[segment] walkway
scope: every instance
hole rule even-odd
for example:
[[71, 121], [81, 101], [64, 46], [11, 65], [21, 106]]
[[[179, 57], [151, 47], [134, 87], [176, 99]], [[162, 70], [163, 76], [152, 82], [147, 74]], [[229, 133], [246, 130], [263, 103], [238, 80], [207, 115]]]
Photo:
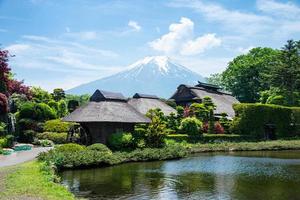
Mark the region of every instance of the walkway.
[[1, 155], [0, 156], [0, 167], [10, 166], [14, 165], [28, 161], [35, 159], [39, 154], [39, 153], [48, 151], [53, 147], [38, 147], [36, 148], [31, 149], [33, 150], [15, 152], [10, 155], [5, 156]]

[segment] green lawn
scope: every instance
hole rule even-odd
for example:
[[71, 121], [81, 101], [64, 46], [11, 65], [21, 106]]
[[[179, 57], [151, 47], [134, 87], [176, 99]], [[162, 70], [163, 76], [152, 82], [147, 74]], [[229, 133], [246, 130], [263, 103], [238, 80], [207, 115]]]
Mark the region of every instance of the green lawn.
[[12, 167], [0, 168], [0, 180], [2, 183], [0, 186], [0, 200], [18, 199], [43, 200], [71, 200], [75, 199], [73, 195], [66, 188], [59, 184], [53, 182], [53, 174], [48, 170], [40, 170], [45, 166], [41, 163], [36, 161], [32, 161]]

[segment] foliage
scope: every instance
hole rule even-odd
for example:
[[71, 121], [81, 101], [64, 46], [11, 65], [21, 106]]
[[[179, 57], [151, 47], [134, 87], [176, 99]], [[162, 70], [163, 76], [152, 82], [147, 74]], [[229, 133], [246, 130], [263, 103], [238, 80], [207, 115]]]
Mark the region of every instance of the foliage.
[[174, 145], [162, 148], [153, 148], [137, 149], [133, 151], [129, 152], [119, 152], [111, 153], [99, 151], [91, 150], [82, 146], [85, 150], [73, 151], [63, 151], [60, 149], [63, 145], [51, 150], [47, 153], [43, 153], [39, 155], [39, 160], [48, 162], [54, 164], [58, 169], [65, 168], [77, 168], [97, 166], [102, 166], [113, 165], [128, 162], [142, 161], [159, 160], [174, 159], [183, 157], [187, 155], [187, 149], [179, 145]]
[[279, 56], [280, 51], [269, 48], [262, 48], [258, 47], [251, 50], [247, 54], [241, 55], [233, 59], [229, 64], [226, 70], [222, 74], [222, 85], [228, 90], [242, 102], [257, 102], [259, 99], [259, 91], [269, 90], [268, 78], [267, 76], [272, 68], [276, 67], [280, 61]]
[[7, 135], [4, 137], [0, 138], [0, 148], [9, 148], [13, 146], [14, 138], [14, 136], [12, 135]]
[[174, 133], [178, 131], [180, 123], [180, 119], [179, 118], [176, 114], [172, 112], [171, 114], [170, 112], [170, 115], [166, 117], [167, 121], [167, 128], [171, 130], [170, 131]]
[[25, 130], [24, 133], [24, 138], [22, 138], [23, 140], [24, 141], [32, 143], [33, 142], [35, 137], [36, 137], [37, 133], [36, 131], [32, 130]]
[[[138, 139], [143, 139], [147, 147], [162, 147], [164, 144], [164, 138], [168, 135], [170, 130], [167, 129], [166, 120], [164, 115], [162, 111], [158, 109], [151, 109], [147, 112], [146, 116], [151, 119], [151, 123], [149, 124], [141, 125], [137, 125], [135, 129], [134, 137]], [[138, 142], [139, 141], [135, 142], [138, 143]]]
[[65, 98], [66, 97], [65, 92], [64, 90], [60, 88], [57, 88], [53, 90], [52, 96], [55, 101], [59, 101]]
[[209, 116], [210, 112], [208, 108], [208, 106], [207, 108], [204, 104], [198, 103], [194, 103], [192, 104], [191, 104], [190, 108], [192, 115], [193, 116], [194, 116], [198, 119], [202, 121], [207, 121], [209, 120]]
[[23, 104], [20, 109], [19, 114], [20, 119], [24, 118], [36, 120], [41, 121], [43, 121], [56, 118], [56, 113], [51, 107], [44, 103], [40, 103], [28, 102], [24, 104]]
[[183, 120], [184, 114], [184, 108], [181, 106], [177, 106], [176, 109], [178, 119], [180, 122], [182, 118]]
[[91, 150], [101, 152], [110, 154], [112, 153], [110, 149], [105, 145], [101, 143], [96, 143], [94, 144], [93, 144], [87, 147], [88, 150]]
[[216, 122], [214, 125], [214, 133], [217, 134], [224, 134], [224, 132], [225, 132], [223, 127], [222, 126], [219, 122]]
[[187, 117], [182, 120], [179, 128], [180, 132], [184, 134], [188, 134], [190, 136], [194, 137], [201, 136], [202, 132], [202, 122], [196, 118], [194, 117]]
[[35, 102], [40, 103], [44, 102], [42, 103], [48, 103], [52, 98], [51, 94], [50, 94], [46, 91], [39, 87], [32, 87], [31, 86], [30, 91], [32, 95], [32, 100]]
[[58, 103], [58, 108], [57, 113], [58, 117], [61, 117], [59, 118], [66, 116], [68, 112], [67, 103], [66, 104], [65, 100], [60, 100]]
[[68, 111], [71, 112], [73, 112], [78, 106], [79, 108], [79, 102], [76, 100], [69, 100], [68, 103], [67, 108], [68, 106]]
[[109, 147], [114, 150], [128, 150], [134, 148], [134, 143], [132, 134], [127, 132], [121, 132], [119, 133], [115, 133], [110, 136], [108, 140]]
[[0, 49], [0, 93], [2, 93], [8, 96], [8, 87], [10, 72], [11, 70], [8, 64], [9, 59], [10, 55], [8, 51]]
[[50, 147], [54, 146], [54, 145], [53, 141], [46, 139], [42, 140], [38, 140], [38, 144], [43, 147]]
[[49, 120], [45, 122], [44, 127], [44, 131], [49, 132], [58, 132], [56, 133], [68, 132], [71, 125], [70, 123], [61, 121], [61, 119], [55, 119], [53, 120]]
[[26, 95], [22, 94], [17, 94], [15, 93], [10, 96], [10, 97], [12, 101], [11, 104], [10, 108], [10, 112], [15, 113], [19, 110], [21, 106], [29, 100], [27, 96], [26, 98]]
[[56, 147], [57, 151], [62, 152], [70, 152], [70, 153], [74, 152], [74, 153], [78, 151], [82, 151], [86, 149], [86, 147], [78, 144], [72, 143], [67, 143], [69, 144], [64, 144]]
[[3, 115], [7, 113], [8, 111], [8, 100], [5, 94], [1, 93], [0, 94], [0, 115]]
[[264, 137], [265, 130], [264, 129], [265, 124], [274, 124], [276, 127], [276, 136], [292, 136], [292, 130], [291, 126], [292, 122], [292, 114], [293, 108], [274, 105], [256, 104], [237, 104], [233, 106], [233, 107], [237, 115], [233, 121], [232, 130], [233, 133], [242, 134], [246, 134], [261, 138]]
[[31, 95], [30, 88], [28, 86], [24, 85], [24, 82], [23, 81], [19, 81], [14, 79], [9, 79], [8, 86], [8, 91], [9, 95], [10, 95], [14, 94], [25, 95], [27, 99], [31, 99], [32, 97], [32, 93]]
[[224, 129], [224, 133], [227, 134], [231, 133], [230, 132], [230, 128], [232, 123], [233, 122], [226, 117], [229, 116], [225, 113], [222, 113], [219, 122]]
[[45, 132], [41, 133], [37, 133], [36, 135], [36, 138], [41, 139], [45, 139], [53, 141], [56, 144], [62, 144], [67, 143], [67, 133], [65, 132], [66, 133], [60, 132], [61, 133], [53, 132]]

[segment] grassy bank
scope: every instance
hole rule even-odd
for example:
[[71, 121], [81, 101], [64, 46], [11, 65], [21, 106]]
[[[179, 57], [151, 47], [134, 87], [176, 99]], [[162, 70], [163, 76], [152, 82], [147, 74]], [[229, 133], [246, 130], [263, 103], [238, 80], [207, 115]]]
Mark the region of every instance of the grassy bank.
[[184, 145], [188, 148], [189, 148], [191, 153], [210, 152], [224, 151], [222, 152], [231, 151], [253, 151], [274, 150], [300, 150], [300, 140], [278, 140], [274, 141], [270, 141], [250, 142], [233, 142], [211, 143], [203, 144], [205, 143], [187, 144]]
[[0, 191], [0, 200], [21, 199], [25, 199], [36, 200], [34, 199], [43, 200], [71, 200], [75, 199], [73, 195], [66, 188], [59, 184], [53, 182], [55, 176], [53, 171], [45, 167], [48, 167], [42, 163], [35, 161], [30, 162], [11, 167], [1, 168], [0, 171], [1, 184]]

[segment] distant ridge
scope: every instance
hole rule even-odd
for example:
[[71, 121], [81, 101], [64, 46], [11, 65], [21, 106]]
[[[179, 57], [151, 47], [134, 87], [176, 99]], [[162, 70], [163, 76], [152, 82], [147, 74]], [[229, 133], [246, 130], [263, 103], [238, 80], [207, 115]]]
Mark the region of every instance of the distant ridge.
[[198, 81], [205, 82], [205, 78], [200, 75], [181, 65], [175, 63], [169, 58], [165, 56], [155, 56], [151, 57], [146, 57], [130, 65], [128, 69], [113, 75], [103, 78], [84, 84], [78, 86], [71, 89], [66, 92], [72, 94], [90, 94], [94, 93], [96, 89], [105, 90], [115, 92], [120, 92], [127, 97], [130, 97], [136, 93], [152, 94], [164, 98], [168, 98], [175, 92], [178, 85], [183, 84], [195, 85]]

